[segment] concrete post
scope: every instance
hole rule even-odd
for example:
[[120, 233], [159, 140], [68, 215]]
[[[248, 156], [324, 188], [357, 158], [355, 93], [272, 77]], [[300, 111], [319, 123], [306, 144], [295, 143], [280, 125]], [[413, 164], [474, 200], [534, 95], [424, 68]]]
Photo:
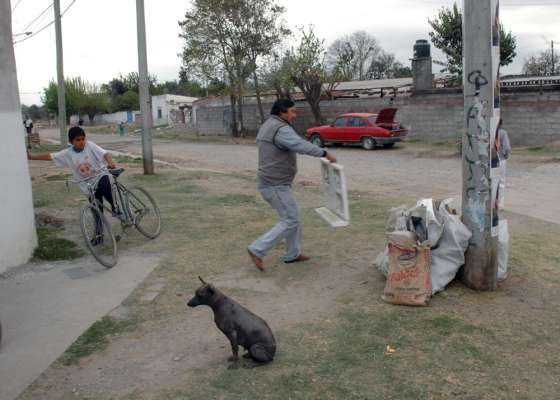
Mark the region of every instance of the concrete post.
[[62, 36], [61, 23], [60, 0], [54, 0], [53, 5], [54, 13], [56, 44], [57, 68], [58, 107], [58, 119], [60, 139], [60, 144], [61, 148], [65, 148], [68, 142], [66, 120], [65, 86], [63, 67], [63, 55]]
[[11, 10], [10, 0], [0, 0], [0, 77], [0, 126], [2, 130], [2, 144], [0, 148], [0, 180], [5, 190], [0, 191], [0, 220], [2, 224], [0, 231], [0, 273], [5, 272], [7, 268], [25, 263], [31, 255], [37, 243], [35, 228], [31, 186], [26, 155], [25, 140], [17, 79], [15, 60], [12, 41]]
[[497, 282], [497, 227], [498, 223], [497, 212], [494, 208], [497, 203], [492, 195], [491, 152], [499, 119], [499, 43], [498, 0], [481, 0], [477, 1], [463, 0], [463, 74], [465, 121], [465, 131], [463, 135], [463, 186], [462, 199], [463, 221], [473, 234], [466, 253], [466, 262], [461, 274], [462, 281], [469, 287], [479, 290], [495, 290]]
[[148, 76], [146, 41], [144, 4], [144, 0], [136, 0], [137, 16], [138, 59], [139, 69], [139, 93], [140, 109], [142, 117], [142, 142], [143, 158], [144, 174], [154, 174], [151, 129], [151, 125], [152, 118], [150, 108], [149, 83]]
[[432, 61], [430, 49], [430, 45], [427, 40], [421, 39], [417, 40], [413, 48], [414, 52], [411, 60], [413, 80], [413, 86], [414, 90], [422, 90], [433, 89]]

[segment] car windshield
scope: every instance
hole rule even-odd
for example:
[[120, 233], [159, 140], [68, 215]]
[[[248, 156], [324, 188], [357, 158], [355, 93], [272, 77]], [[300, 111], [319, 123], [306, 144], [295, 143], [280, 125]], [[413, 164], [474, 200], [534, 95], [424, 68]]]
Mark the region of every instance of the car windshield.
[[371, 124], [375, 124], [376, 123], [377, 115], [378, 114], [374, 114], [368, 117], [368, 118]]

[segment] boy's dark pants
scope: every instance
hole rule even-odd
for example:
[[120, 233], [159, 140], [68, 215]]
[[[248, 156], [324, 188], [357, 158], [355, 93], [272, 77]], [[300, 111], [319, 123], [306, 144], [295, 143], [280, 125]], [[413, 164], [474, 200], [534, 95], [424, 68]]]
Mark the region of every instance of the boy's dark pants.
[[[103, 199], [106, 199], [111, 206], [112, 211], [115, 212], [115, 208], [114, 204], [109, 176], [105, 175], [98, 181], [97, 187], [95, 193], [95, 200], [99, 203], [100, 207], [101, 213], [103, 213]], [[94, 211], [93, 215], [95, 223], [95, 237], [102, 237], [103, 233], [103, 227], [102, 222], [100, 218]]]

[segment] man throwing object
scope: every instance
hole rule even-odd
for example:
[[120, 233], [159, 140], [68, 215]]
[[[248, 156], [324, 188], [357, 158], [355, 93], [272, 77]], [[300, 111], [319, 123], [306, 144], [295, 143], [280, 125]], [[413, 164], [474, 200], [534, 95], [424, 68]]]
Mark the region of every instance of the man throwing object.
[[264, 272], [263, 259], [279, 240], [285, 239], [285, 250], [283, 258], [286, 263], [306, 261], [310, 259], [301, 252], [301, 239], [302, 231], [300, 210], [292, 191], [292, 184], [297, 172], [297, 153], [318, 157], [325, 157], [332, 162], [336, 162], [336, 156], [319, 147], [308, 142], [299, 136], [292, 127], [297, 115], [295, 104], [289, 99], [280, 99], [273, 104], [270, 116], [260, 128], [257, 136], [258, 154], [258, 189], [263, 199], [267, 202], [277, 211], [280, 221], [270, 230], [254, 241], [248, 248], [249, 256], [257, 268]]

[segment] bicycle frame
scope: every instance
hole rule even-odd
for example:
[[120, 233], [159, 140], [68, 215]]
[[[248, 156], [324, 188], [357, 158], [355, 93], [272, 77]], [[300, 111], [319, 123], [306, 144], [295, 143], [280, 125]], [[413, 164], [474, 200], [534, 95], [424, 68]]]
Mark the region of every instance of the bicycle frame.
[[[123, 225], [127, 227], [134, 226], [135, 224], [135, 217], [129, 207], [126, 197], [128, 190], [123, 184], [118, 181], [118, 177], [112, 174], [107, 168], [103, 168], [96, 171], [97, 173], [81, 180], [68, 180], [67, 182], [78, 184], [86, 182], [88, 193], [88, 198], [93, 205], [102, 213], [104, 209], [118, 217]], [[104, 204], [103, 202], [96, 201], [95, 194], [98, 180], [104, 175], [108, 175], [111, 182], [111, 194], [113, 199], [113, 203], [115, 207], [115, 212]], [[144, 208], [146, 206], [138, 199], [137, 199]]]

